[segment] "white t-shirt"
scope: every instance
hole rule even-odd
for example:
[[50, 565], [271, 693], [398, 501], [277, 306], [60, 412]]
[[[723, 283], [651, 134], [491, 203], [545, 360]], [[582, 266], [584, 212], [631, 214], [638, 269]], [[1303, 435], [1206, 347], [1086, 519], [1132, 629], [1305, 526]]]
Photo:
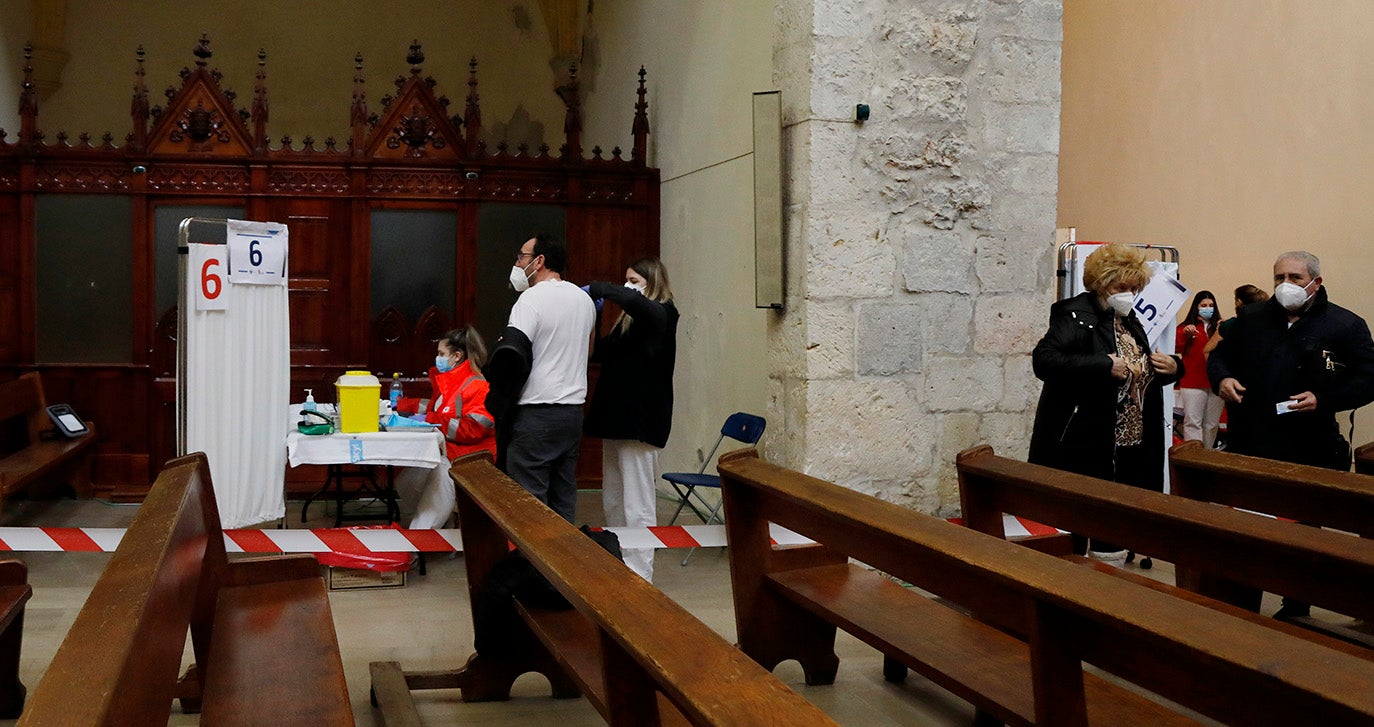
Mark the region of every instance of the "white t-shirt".
[[518, 404], [582, 404], [586, 401], [588, 360], [591, 333], [595, 324], [595, 307], [590, 297], [576, 285], [562, 280], [545, 280], [534, 285], [519, 296], [510, 313], [509, 325], [518, 329], [530, 339], [532, 347], [532, 369], [519, 399]]

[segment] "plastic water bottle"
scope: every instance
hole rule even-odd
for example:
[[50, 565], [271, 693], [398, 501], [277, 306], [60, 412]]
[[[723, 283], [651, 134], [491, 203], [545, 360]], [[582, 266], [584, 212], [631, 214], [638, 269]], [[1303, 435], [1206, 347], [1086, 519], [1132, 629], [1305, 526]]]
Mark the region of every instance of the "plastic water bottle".
[[400, 380], [401, 373], [394, 373], [391, 381], [389, 394], [390, 398], [390, 407], [393, 413], [397, 412], [400, 398], [403, 396], [403, 389]]

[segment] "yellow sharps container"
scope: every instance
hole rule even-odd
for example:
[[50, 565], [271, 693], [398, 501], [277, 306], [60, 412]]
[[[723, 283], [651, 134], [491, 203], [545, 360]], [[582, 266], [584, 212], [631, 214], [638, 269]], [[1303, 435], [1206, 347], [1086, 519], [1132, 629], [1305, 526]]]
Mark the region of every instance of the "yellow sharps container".
[[368, 371], [347, 371], [336, 380], [336, 385], [339, 407], [339, 431], [346, 433], [376, 432], [379, 428], [380, 381]]

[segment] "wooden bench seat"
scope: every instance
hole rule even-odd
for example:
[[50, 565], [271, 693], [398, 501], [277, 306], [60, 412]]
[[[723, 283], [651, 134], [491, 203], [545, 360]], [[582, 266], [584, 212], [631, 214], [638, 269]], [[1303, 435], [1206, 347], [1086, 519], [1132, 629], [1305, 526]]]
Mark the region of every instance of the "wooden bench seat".
[[[1374, 662], [1196, 604], [761, 461], [751, 450], [728, 454], [720, 460], [737, 626], [741, 649], [767, 667], [796, 658], [812, 684], [833, 680], [838, 661], [833, 646], [837, 627], [843, 627], [969, 699], [983, 715], [1011, 723], [1090, 724], [1174, 723], [1190, 717], [1137, 692], [1085, 673], [1085, 663], [1203, 715], [1229, 723], [1367, 723], [1374, 718]], [[935, 603], [912, 605], [919, 594], [878, 582], [881, 576], [861, 574], [850, 558], [894, 576], [969, 611], [934, 612]], [[815, 546], [783, 547], [770, 544], [769, 525], [778, 524], [817, 542]]]
[[997, 456], [989, 446], [979, 446], [960, 452], [956, 462], [965, 525], [998, 538], [1003, 536], [1003, 513], [1013, 514], [1090, 537], [1096, 537], [1175, 564], [1177, 586], [1256, 612], [1264, 590], [1361, 618], [1374, 619], [1374, 541], [1299, 526], [1221, 506], [1132, 487]]
[[50, 432], [56, 435], [54, 427], [45, 410], [47, 405], [38, 372], [29, 372], [12, 381], [0, 383], [0, 422], [23, 417], [25, 440], [17, 451], [0, 456], [0, 497], [28, 490], [39, 484], [69, 484], [78, 496], [88, 498], [93, 494], [90, 469], [95, 438], [93, 424], [87, 423], [91, 433], [72, 439], [61, 438], [43, 439]]
[[707, 725], [754, 725], [764, 721], [792, 725], [830, 725], [833, 721], [620, 562], [496, 469], [486, 453], [459, 458], [450, 470], [455, 481], [470, 595], [475, 604], [496, 563], [508, 555], [511, 543], [573, 607], [569, 610], [546, 610], [511, 604], [533, 638], [516, 642], [498, 658], [486, 653], [473, 655], [461, 670], [403, 673], [393, 661], [372, 664], [374, 696], [388, 725], [419, 722], [408, 689], [460, 688], [465, 702], [508, 699], [512, 682], [521, 674], [535, 670], [549, 678], [555, 696], [576, 696], [580, 691], [611, 725], [690, 724]]
[[[881, 574], [849, 563], [788, 570], [768, 575], [770, 585], [785, 597], [869, 644], [893, 660], [913, 670], [970, 703], [987, 705], [986, 711], [1005, 723], [1034, 723], [1035, 712], [1029, 644], [928, 597], [901, 586]], [[1147, 719], [1153, 725], [1196, 724], [1193, 720], [1087, 672], [1083, 678], [1089, 724], [1126, 724]]]
[[[227, 560], [206, 456], [197, 453], [168, 462], [158, 477], [33, 694], [19, 725], [63, 725], [166, 724], [176, 695], [189, 710], [202, 709], [201, 723], [208, 725], [271, 724], [352, 725], [353, 720], [326, 591], [313, 555]], [[189, 628], [197, 666], [179, 684], [177, 676]]]

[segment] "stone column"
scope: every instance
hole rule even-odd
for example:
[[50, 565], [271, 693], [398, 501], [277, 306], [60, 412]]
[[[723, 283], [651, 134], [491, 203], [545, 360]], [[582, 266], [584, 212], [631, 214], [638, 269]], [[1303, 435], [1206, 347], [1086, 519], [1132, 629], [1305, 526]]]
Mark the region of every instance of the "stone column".
[[[962, 448], [984, 441], [1011, 457], [1025, 457], [1038, 385], [1030, 370], [1029, 352], [1043, 332], [1051, 300], [1059, 133], [1061, 0], [955, 0], [937, 3], [902, 0], [777, 0], [773, 79], [783, 93], [787, 274], [786, 308], [770, 325], [770, 459], [925, 512], [951, 514], [959, 507], [952, 457]], [[859, 102], [872, 108], [868, 122], [854, 122]]]

